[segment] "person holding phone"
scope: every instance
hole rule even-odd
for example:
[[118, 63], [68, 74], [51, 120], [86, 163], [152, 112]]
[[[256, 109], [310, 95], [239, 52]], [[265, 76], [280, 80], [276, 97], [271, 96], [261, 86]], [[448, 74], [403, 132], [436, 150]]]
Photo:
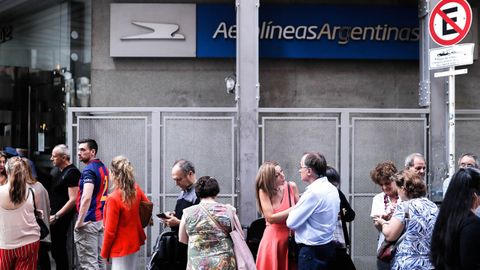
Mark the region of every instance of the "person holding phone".
[[[199, 203], [200, 201], [196, 194], [194, 186], [196, 181], [195, 168], [192, 162], [184, 159], [181, 159], [174, 162], [172, 169], [172, 178], [178, 187], [180, 187], [182, 191], [178, 197], [176, 202], [175, 211], [171, 211], [163, 213], [165, 216], [157, 215], [168, 228], [169, 226], [174, 233], [178, 236], [180, 221], [182, 217], [184, 209]], [[181, 269], [185, 269], [187, 264], [187, 245], [178, 242], [175, 253], [177, 255], [175, 265], [170, 268]]]
[[[370, 172], [370, 176], [373, 182], [381, 187], [382, 192], [374, 196], [372, 203], [371, 216], [374, 221], [380, 218], [386, 221], [390, 220], [396, 208], [397, 204], [401, 202], [401, 200], [398, 195], [394, 179], [395, 174], [397, 173], [397, 169], [392, 161], [382, 161], [376, 165], [376, 167]], [[380, 224], [374, 222], [374, 227], [379, 231], [378, 237], [377, 252], [385, 238], [382, 232], [382, 228]], [[390, 270], [391, 268], [390, 264], [377, 259], [377, 270]]]

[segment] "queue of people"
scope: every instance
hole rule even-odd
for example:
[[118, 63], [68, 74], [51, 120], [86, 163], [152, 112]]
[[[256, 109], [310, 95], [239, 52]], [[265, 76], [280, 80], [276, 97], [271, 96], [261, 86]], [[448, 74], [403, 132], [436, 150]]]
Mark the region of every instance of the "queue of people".
[[[51, 157], [55, 173], [48, 190], [39, 182], [34, 174], [31, 161], [15, 152], [10, 146], [7, 152], [0, 151], [0, 226], [3, 230], [0, 234], [0, 269], [34, 269], [51, 270], [49, 251], [51, 251], [57, 269], [97, 269], [106, 269], [104, 261], [112, 261], [112, 269], [133, 269], [136, 264], [136, 254], [144, 243], [146, 237], [139, 218], [139, 201], [149, 201], [136, 183], [132, 164], [124, 157], [120, 156], [113, 159], [110, 165], [112, 194], [108, 197], [109, 185], [109, 170], [96, 156], [98, 152], [98, 145], [94, 139], [85, 139], [78, 142], [78, 159], [86, 165], [81, 173], [70, 161], [70, 151], [66, 145], [61, 144], [54, 147]], [[49, 232], [41, 238], [39, 218], [46, 227]], [[68, 247], [68, 235], [74, 239], [74, 247]], [[68, 254], [67, 250], [76, 250], [77, 256]], [[72, 264], [73, 257], [77, 258], [76, 266]], [[134, 215], [138, 218], [125, 218]], [[136, 239], [136, 244], [131, 243]]]
[[[78, 142], [78, 159], [86, 165], [81, 172], [70, 162], [70, 152], [66, 145], [60, 144], [53, 149], [51, 160], [57, 171], [48, 191], [34, 176], [28, 159], [0, 152], [0, 225], [7, 234], [0, 233], [0, 269], [9, 269], [21, 266], [27, 269], [50, 269], [49, 249], [58, 269], [71, 269], [67, 245], [69, 231], [73, 236], [78, 269], [106, 269], [106, 262], [112, 270], [136, 269], [138, 252], [147, 239], [139, 217], [140, 203], [150, 201], [136, 182], [133, 166], [125, 156], [114, 157], [108, 168], [97, 158], [98, 146], [94, 139], [85, 139]], [[472, 154], [462, 155], [459, 160], [459, 170], [449, 179], [444, 204], [440, 209], [426, 197], [425, 169], [426, 163], [422, 155], [415, 153], [406, 157], [404, 170], [399, 172], [392, 161], [382, 161], [369, 173], [372, 180], [383, 191], [373, 197], [371, 213], [374, 227], [378, 230], [377, 252], [384, 242], [397, 242], [395, 255], [391, 261], [377, 260], [377, 269], [480, 269], [480, 260], [472, 253], [480, 236], [480, 173], [476, 157]], [[340, 188], [340, 177], [335, 168], [328, 166], [325, 157], [317, 152], [306, 152], [299, 161], [300, 179], [308, 185], [301, 195], [295, 182], [286, 180], [282, 167], [275, 161], [266, 161], [259, 168], [255, 181], [255, 186], [258, 209], [267, 224], [256, 255], [256, 269], [308, 269], [345, 270], [356, 269], [349, 253], [350, 239], [346, 222], [354, 221], [355, 213]], [[161, 220], [175, 235], [174, 260], [169, 262], [167, 269], [238, 269], [232, 241], [229, 235], [237, 218], [235, 207], [215, 200], [220, 192], [218, 180], [210, 176], [202, 176], [197, 180], [193, 163], [183, 158], [174, 162], [172, 169], [172, 178], [181, 190], [174, 209], [159, 216]], [[289, 239], [293, 236], [298, 247], [298, 257], [293, 261], [289, 249]], [[41, 239], [37, 217], [41, 218], [51, 232]]]

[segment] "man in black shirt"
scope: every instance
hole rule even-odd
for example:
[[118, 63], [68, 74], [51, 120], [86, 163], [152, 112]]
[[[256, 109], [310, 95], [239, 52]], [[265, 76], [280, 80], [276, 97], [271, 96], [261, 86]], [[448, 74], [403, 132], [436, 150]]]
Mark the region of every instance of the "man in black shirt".
[[[182, 191], [178, 197], [176, 202], [175, 211], [166, 213], [168, 217], [162, 219], [165, 225], [169, 227], [178, 235], [179, 224], [183, 214], [183, 209], [199, 203], [199, 199], [196, 195], [194, 185], [196, 181], [195, 170], [193, 163], [187, 160], [182, 159], [174, 162], [172, 170], [172, 178], [176, 184]], [[178, 248], [176, 252], [177, 260], [177, 265], [170, 269], [185, 269], [187, 262], [187, 245], [178, 242]]]
[[67, 251], [67, 233], [70, 234], [69, 229], [75, 213], [75, 206], [78, 190], [78, 184], [80, 176], [80, 171], [70, 162], [70, 151], [66, 145], [61, 144], [54, 147], [51, 158], [53, 165], [60, 171], [53, 178], [49, 192], [51, 209], [50, 224], [52, 247], [52, 255], [56, 263], [56, 269], [70, 269]]

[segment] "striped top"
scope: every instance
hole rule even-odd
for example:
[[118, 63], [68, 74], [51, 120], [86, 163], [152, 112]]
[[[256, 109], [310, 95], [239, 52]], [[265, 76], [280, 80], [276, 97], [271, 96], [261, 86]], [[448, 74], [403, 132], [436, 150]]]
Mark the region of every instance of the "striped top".
[[77, 211], [79, 211], [81, 202], [81, 198], [83, 193], [83, 189], [85, 184], [90, 183], [94, 185], [94, 188], [91, 202], [85, 217], [84, 222], [93, 221], [91, 222], [99, 221], [103, 220], [103, 210], [105, 202], [107, 198], [108, 188], [108, 171], [104, 164], [98, 159], [92, 159], [83, 170], [79, 182], [79, 189], [76, 203]]

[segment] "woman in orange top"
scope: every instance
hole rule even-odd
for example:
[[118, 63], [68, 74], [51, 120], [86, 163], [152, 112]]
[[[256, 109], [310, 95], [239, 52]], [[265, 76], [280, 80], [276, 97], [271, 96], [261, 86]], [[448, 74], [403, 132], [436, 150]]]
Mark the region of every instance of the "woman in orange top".
[[148, 201], [147, 197], [135, 182], [134, 177], [133, 167], [128, 159], [122, 156], [116, 156], [110, 164], [110, 176], [113, 181], [114, 188], [113, 192], [109, 195], [104, 208], [104, 238], [101, 252], [101, 256], [106, 259], [112, 259], [112, 270], [127, 269], [136, 269], [137, 254], [140, 248], [145, 242], [146, 236], [141, 224], [139, 213], [139, 207], [140, 201]]

